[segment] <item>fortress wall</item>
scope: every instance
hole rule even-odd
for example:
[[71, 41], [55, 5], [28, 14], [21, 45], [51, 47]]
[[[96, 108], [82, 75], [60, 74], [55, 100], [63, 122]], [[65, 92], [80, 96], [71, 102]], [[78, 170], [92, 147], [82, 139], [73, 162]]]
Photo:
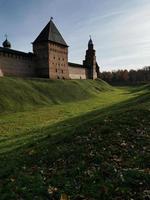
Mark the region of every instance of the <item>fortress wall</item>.
[[47, 42], [43, 42], [41, 43], [37, 43], [33, 44], [33, 50], [35, 57], [35, 61], [37, 76], [43, 78], [49, 78], [49, 71], [48, 56], [48, 46]]
[[68, 47], [66, 47], [62, 45], [56, 44], [51, 42], [51, 43], [48, 44], [49, 50], [49, 58], [48, 56], [49, 64], [49, 74], [51, 79], [69, 79], [68, 62]]
[[26, 77], [30, 77], [34, 76], [34, 67], [32, 59], [27, 53], [26, 57], [25, 55], [20, 55], [9, 53], [4, 52], [0, 52], [0, 76], [15, 76]]
[[86, 69], [82, 67], [77, 67], [69, 66], [69, 75], [71, 79], [86, 79]]
[[0, 77], [3, 77], [3, 73], [1, 69], [0, 70]]

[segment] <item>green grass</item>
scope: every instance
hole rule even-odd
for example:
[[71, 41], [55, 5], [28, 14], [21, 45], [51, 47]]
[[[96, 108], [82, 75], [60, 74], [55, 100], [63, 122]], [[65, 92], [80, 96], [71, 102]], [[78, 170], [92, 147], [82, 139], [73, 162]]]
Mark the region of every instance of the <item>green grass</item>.
[[[128, 87], [113, 88], [101, 80], [93, 81], [88, 80], [84, 81], [60, 81], [38, 80], [27, 80], [11, 78], [0, 79], [0, 142], [0, 199], [4, 200], [11, 199], [36, 199], [40, 200], [51, 199], [52, 195], [56, 195], [55, 199], [58, 199], [63, 192], [71, 196], [71, 199], [75, 199], [78, 195], [82, 195], [87, 199], [143, 199], [146, 194], [150, 182], [148, 161], [149, 157], [148, 149], [149, 145], [150, 119], [150, 86]], [[57, 187], [57, 192], [50, 194], [51, 187]]]
[[99, 91], [105, 90], [105, 89], [109, 90], [113, 89], [110, 86], [103, 81], [99, 80], [92, 82], [94, 81], [79, 81], [81, 80], [67, 81], [60, 80], [58, 81], [54, 81], [47, 79], [48, 80], [42, 79], [27, 79], [25, 80], [17, 78], [0, 78], [0, 112], [9, 111], [15, 112], [32, 109], [34, 108], [46, 106], [68, 102], [84, 100], [94, 96], [99, 93]]

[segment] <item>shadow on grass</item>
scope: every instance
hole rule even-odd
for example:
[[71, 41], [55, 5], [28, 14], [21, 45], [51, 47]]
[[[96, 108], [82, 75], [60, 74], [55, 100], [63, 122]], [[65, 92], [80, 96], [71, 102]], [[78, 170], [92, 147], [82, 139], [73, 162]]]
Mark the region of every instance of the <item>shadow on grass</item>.
[[[149, 92], [145, 92], [145, 93], [126, 101], [104, 108], [95, 110], [82, 115], [65, 120], [46, 127], [41, 128], [33, 129], [30, 131], [26, 131], [16, 138], [16, 135], [15, 138], [8, 138], [3, 140], [2, 142], [7, 142], [7, 144], [1, 145], [1, 149], [0, 154], [4, 153], [6, 148], [6, 153], [10, 151], [12, 151], [19, 148], [24, 148], [29, 145], [34, 145], [36, 142], [44, 140], [48, 137], [57, 137], [61, 134], [65, 135], [67, 137], [72, 137], [72, 135], [76, 130], [77, 128], [82, 127], [86, 128], [95, 124], [100, 120], [103, 121], [110, 116], [115, 116], [116, 114], [116, 120], [118, 114], [125, 112], [131, 109], [136, 110], [138, 104], [138, 108], [139, 110], [141, 105], [141, 109], [143, 109], [142, 104], [143, 102], [143, 105], [149, 102], [150, 100], [150, 94]], [[135, 89], [131, 92], [135, 93]], [[148, 86], [144, 86], [145, 88], [150, 87]], [[67, 133], [70, 132], [69, 134]]]
[[[129, 90], [128, 90], [130, 93], [137, 93], [137, 92], [141, 92], [141, 91], [147, 91], [147, 92], [150, 91], [150, 84], [145, 84], [145, 85], [136, 86], [136, 85], [131, 87], [121, 86], [124, 87]], [[128, 88], [129, 88], [129, 89]]]
[[[117, 197], [121, 199], [127, 198], [128, 199], [134, 198], [135, 199], [142, 198], [143, 191], [148, 187], [148, 178], [141, 172], [126, 170], [130, 168], [147, 167], [146, 161], [148, 158], [146, 151], [142, 155], [141, 148], [149, 146], [145, 135], [150, 127], [150, 110], [144, 105], [150, 101], [150, 95], [148, 91], [144, 94], [124, 102], [105, 108], [96, 110], [40, 129], [36, 129], [31, 132], [26, 132], [23, 137], [18, 138], [15, 142], [8, 145], [15, 145], [15, 148], [10, 148], [8, 152], [0, 154], [0, 187], [1, 199], [15, 199], [19, 198], [26, 199], [50, 199], [50, 194], [47, 192], [49, 185], [56, 186], [60, 193], [65, 192], [71, 195], [73, 200], [77, 194], [81, 194], [87, 197], [98, 199], [117, 199]], [[120, 160], [124, 158], [124, 163]], [[139, 185], [140, 181], [144, 185]], [[120, 144], [124, 145], [123, 149]]]

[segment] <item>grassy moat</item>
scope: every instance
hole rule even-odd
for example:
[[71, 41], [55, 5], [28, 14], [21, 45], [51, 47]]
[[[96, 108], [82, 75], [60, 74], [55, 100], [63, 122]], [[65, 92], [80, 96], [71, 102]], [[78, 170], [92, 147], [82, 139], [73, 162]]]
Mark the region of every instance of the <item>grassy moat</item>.
[[113, 87], [100, 80], [87, 80], [55, 81], [40, 79], [35, 80], [14, 78], [1, 78], [0, 81], [0, 200], [40, 200], [59, 199], [63, 193], [67, 194], [71, 200], [79, 199], [94, 200], [122, 200], [127, 199], [141, 200], [148, 197], [150, 180], [148, 163], [150, 159], [148, 148], [150, 139], [150, 85], [134, 87]]

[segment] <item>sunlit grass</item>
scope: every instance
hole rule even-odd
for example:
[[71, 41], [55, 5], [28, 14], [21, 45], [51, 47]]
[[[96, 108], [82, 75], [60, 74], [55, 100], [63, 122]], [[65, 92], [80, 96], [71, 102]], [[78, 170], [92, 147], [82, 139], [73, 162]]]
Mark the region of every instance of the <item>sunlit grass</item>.
[[[78, 195], [82, 195], [86, 198], [102, 199], [131, 199], [144, 198], [144, 192], [148, 187], [149, 178], [148, 173], [148, 144], [150, 128], [150, 99], [149, 86], [133, 87], [126, 87], [114, 88], [101, 81], [79, 81], [61, 82], [38, 80], [7, 79], [2, 81], [8, 93], [6, 97], [8, 102], [1, 101], [0, 128], [0, 196], [2, 200], [13, 199], [47, 199], [52, 198], [48, 191], [50, 186], [58, 188], [58, 196], [65, 191], [73, 199]], [[9, 84], [15, 82], [15, 86], [20, 88], [15, 90], [23, 96], [14, 98], [10, 91]], [[31, 91], [28, 93], [22, 92], [21, 88], [26, 89], [26, 84]], [[65, 92], [65, 89], [70, 87], [72, 91]], [[54, 83], [55, 92], [52, 88]], [[50, 97], [53, 97], [53, 102]]]

